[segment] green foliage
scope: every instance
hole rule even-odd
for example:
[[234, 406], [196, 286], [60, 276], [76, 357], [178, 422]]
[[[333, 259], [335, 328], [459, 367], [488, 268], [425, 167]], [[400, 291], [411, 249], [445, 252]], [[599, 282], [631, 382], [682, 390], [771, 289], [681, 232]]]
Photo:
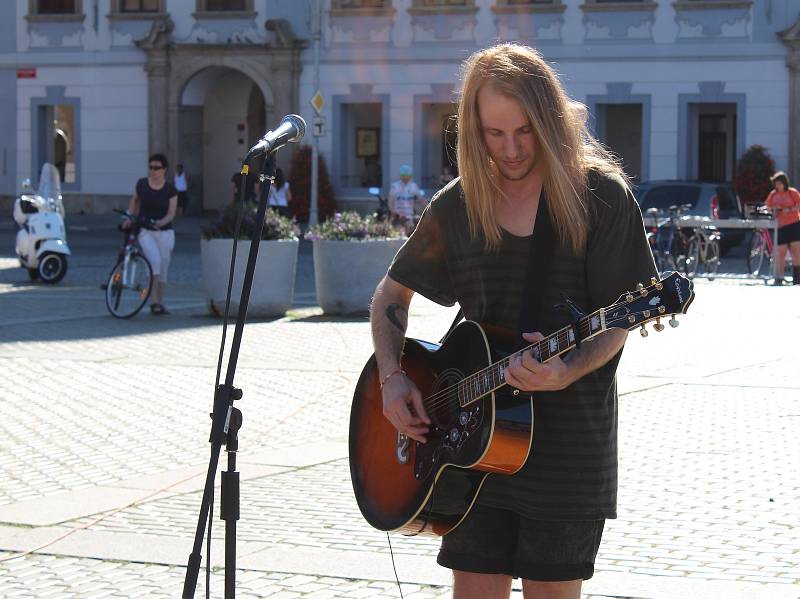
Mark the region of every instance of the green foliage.
[[[271, 208], [267, 208], [265, 220], [261, 236], [261, 240], [269, 240], [298, 239], [301, 231], [294, 220], [280, 215]], [[235, 233], [239, 204], [231, 203], [224, 209], [219, 218], [214, 224], [203, 230], [202, 235], [204, 239], [226, 238], [233, 238]], [[244, 210], [238, 240], [253, 240], [257, 222], [257, 204], [246, 204], [242, 209]]]
[[765, 148], [759, 145], [753, 145], [747, 149], [738, 162], [735, 177], [735, 188], [743, 204], [758, 204], [764, 202], [772, 187], [770, 180], [775, 171], [774, 162]]
[[[288, 204], [292, 214], [301, 222], [307, 222], [309, 217], [311, 194], [311, 182], [312, 150], [311, 146], [305, 145], [299, 147], [292, 157], [288, 178], [291, 192], [291, 200]], [[318, 172], [318, 215], [320, 220], [331, 217], [335, 211], [335, 199], [324, 158], [320, 154]]]
[[362, 216], [353, 210], [341, 213], [337, 213], [331, 218], [317, 225], [310, 227], [304, 238], [311, 240], [323, 239], [328, 240], [361, 240], [402, 238], [406, 236], [404, 230], [385, 221], [376, 220], [373, 215]]

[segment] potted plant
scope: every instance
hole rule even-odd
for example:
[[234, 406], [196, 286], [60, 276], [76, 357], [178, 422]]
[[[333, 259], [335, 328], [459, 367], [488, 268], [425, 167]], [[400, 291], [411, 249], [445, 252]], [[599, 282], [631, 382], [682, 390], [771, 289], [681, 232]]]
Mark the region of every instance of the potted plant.
[[[262, 317], [281, 315], [292, 306], [300, 231], [294, 220], [280, 215], [272, 209], [267, 209], [248, 307], [248, 315]], [[203, 231], [201, 243], [201, 255], [203, 276], [209, 310], [213, 314], [219, 316], [223, 315], [229, 277], [230, 261], [239, 208], [237, 204], [231, 204], [224, 209], [218, 221]], [[255, 234], [257, 206], [251, 204], [242, 208], [244, 212], [240, 228], [236, 263], [229, 315], [233, 316], [237, 314], [245, 270], [251, 242]]]
[[395, 254], [406, 240], [404, 230], [370, 216], [362, 216], [353, 211], [335, 214], [332, 218], [309, 228], [305, 238], [312, 241], [316, 292], [319, 305], [326, 314], [345, 314], [362, 313], [368, 311], [375, 288], [386, 272]]

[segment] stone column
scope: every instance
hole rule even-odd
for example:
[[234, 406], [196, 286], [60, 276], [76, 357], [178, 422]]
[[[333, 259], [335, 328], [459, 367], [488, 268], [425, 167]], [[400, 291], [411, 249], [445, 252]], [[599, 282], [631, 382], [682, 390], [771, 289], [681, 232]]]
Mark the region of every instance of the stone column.
[[147, 37], [136, 41], [136, 45], [147, 53], [147, 61], [144, 68], [148, 76], [148, 153], [161, 152], [170, 158], [174, 158], [174, 150], [171, 146], [170, 131], [169, 96], [170, 52], [172, 45], [171, 33], [174, 29], [174, 24], [168, 16], [153, 21], [150, 32]]
[[777, 35], [787, 48], [787, 55], [786, 62], [789, 72], [789, 143], [788, 147], [789, 157], [789, 177], [795, 187], [800, 181], [800, 16], [789, 29], [778, 33]]
[[148, 143], [149, 153], [159, 152], [171, 157], [172, 153], [169, 142], [169, 76], [170, 68], [169, 61], [164, 52], [159, 52], [160, 56], [149, 55], [145, 70], [148, 75]]

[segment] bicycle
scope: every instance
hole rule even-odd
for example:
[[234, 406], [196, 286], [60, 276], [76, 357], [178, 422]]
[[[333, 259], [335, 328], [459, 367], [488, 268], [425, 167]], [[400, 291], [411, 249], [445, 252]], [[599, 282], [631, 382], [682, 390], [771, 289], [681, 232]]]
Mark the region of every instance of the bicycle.
[[[152, 226], [152, 222], [144, 222], [137, 220], [131, 222], [131, 226], [127, 229], [119, 228], [124, 234], [124, 239], [119, 251], [117, 261], [110, 274], [107, 281], [102, 287], [105, 291], [105, 299], [107, 308], [114, 317], [122, 319], [130, 318], [139, 312], [146, 303], [151, 293], [153, 277], [150, 263], [142, 253], [137, 242], [137, 236], [140, 230]], [[130, 219], [130, 214], [125, 211], [115, 209], [114, 211]]]
[[[682, 212], [692, 207], [688, 205], [671, 205], [666, 212], [657, 208], [651, 208], [646, 211], [647, 215], [655, 218], [656, 224], [647, 235], [656, 266], [659, 273], [674, 271], [685, 271], [688, 243], [688, 239], [679, 224], [679, 220]], [[659, 218], [666, 216], [668, 217], [659, 222]]]
[[721, 252], [719, 241], [720, 237], [718, 229], [711, 227], [697, 226], [689, 239], [686, 260], [686, 273], [689, 279], [699, 275], [701, 266], [703, 267], [702, 274], [712, 281], [719, 269]]
[[[768, 273], [772, 272], [772, 262], [774, 258], [774, 241], [772, 228], [761, 228], [753, 230], [747, 253], [747, 262], [748, 272], [755, 277], [762, 273], [765, 266]], [[773, 219], [772, 212], [765, 206], [759, 206], [752, 214], [752, 218], [765, 219]], [[791, 255], [787, 253], [784, 276], [790, 272]]]

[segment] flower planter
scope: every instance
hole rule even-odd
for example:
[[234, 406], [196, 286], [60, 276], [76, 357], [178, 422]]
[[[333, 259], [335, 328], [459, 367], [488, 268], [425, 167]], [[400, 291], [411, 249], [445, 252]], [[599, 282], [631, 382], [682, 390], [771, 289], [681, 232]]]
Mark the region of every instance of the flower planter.
[[362, 241], [339, 241], [316, 239], [313, 243], [314, 270], [317, 300], [324, 312], [328, 314], [347, 314], [367, 312], [376, 287], [386, 272], [395, 254], [404, 243], [406, 239], [378, 239]]
[[[248, 316], [256, 317], [281, 316], [292, 306], [299, 240], [272, 240], [260, 242], [257, 262], [248, 307]], [[227, 289], [232, 245], [232, 239], [201, 239], [201, 257], [204, 282], [209, 310], [213, 315], [223, 316]], [[229, 315], [235, 317], [238, 313], [238, 308], [244, 274], [250, 249], [250, 241], [239, 241], [237, 248], [237, 260]]]

